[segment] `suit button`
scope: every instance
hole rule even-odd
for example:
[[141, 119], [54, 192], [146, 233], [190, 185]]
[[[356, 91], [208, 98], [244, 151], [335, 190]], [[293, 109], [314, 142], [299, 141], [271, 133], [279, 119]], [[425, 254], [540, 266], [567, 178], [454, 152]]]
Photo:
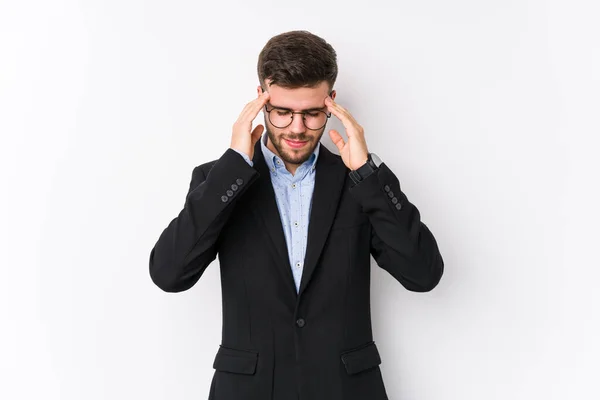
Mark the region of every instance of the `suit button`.
[[232, 183], [231, 188], [233, 191], [237, 191], [238, 189], [238, 185], [234, 184], [233, 185]]
[[388, 192], [390, 191], [390, 187], [389, 185], [385, 185], [384, 188], [385, 191]]
[[394, 197], [394, 193], [391, 191], [389, 191], [388, 194], [389, 197], [392, 198]]
[[301, 328], [305, 326], [305, 320], [301, 318], [296, 321], [297, 326]]
[[398, 199], [395, 197], [393, 197], [391, 201], [392, 201], [393, 204], [397, 204], [398, 203]]
[[229, 198], [226, 196], [222, 196], [221, 198], [222, 202], [227, 202]]
[[228, 197], [232, 197], [233, 195], [233, 191], [231, 190], [227, 190], [226, 193]]
[[400, 203], [397, 203], [395, 207], [396, 207], [397, 210], [400, 210], [402, 207]]
[[236, 181], [237, 185], [240, 186], [245, 182], [240, 178], [239, 177]]

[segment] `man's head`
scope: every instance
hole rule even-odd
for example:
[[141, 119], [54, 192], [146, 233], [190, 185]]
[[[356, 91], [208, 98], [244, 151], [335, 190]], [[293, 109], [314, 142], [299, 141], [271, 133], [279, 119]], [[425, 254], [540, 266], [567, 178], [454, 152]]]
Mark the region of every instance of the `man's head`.
[[[272, 150], [282, 158], [286, 164], [299, 165], [308, 159], [319, 142], [324, 131], [327, 120], [324, 113], [329, 114], [324, 102], [328, 95], [335, 99], [334, 85], [338, 73], [336, 52], [324, 39], [305, 31], [292, 31], [275, 36], [266, 43], [259, 56], [257, 70], [260, 83], [258, 92], [269, 91], [270, 98], [264, 111], [266, 128]], [[303, 142], [296, 145], [289, 140]], [[307, 114], [292, 113], [305, 111]]]

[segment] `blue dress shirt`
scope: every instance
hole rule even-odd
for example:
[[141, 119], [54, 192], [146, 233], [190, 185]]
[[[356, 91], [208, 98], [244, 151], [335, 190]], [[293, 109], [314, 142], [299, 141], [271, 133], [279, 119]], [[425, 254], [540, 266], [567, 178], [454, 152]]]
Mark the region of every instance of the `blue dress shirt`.
[[[312, 197], [314, 189], [316, 169], [315, 168], [321, 144], [319, 142], [308, 160], [298, 167], [293, 175], [286, 169], [283, 160], [272, 152], [266, 145], [268, 138], [266, 132], [261, 139], [261, 147], [265, 161], [269, 169], [272, 183], [287, 245], [288, 254], [297, 292], [300, 286], [307, 244], [308, 226], [312, 203]], [[245, 153], [236, 150], [252, 167], [253, 163]]]

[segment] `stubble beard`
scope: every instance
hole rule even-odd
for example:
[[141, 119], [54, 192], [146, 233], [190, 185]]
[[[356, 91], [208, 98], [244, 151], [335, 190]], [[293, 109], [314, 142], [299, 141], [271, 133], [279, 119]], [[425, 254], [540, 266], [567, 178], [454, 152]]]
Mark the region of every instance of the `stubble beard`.
[[[267, 133], [269, 139], [277, 151], [282, 160], [287, 163], [299, 166], [308, 160], [314, 151], [324, 133], [325, 127], [321, 130], [317, 136], [312, 136], [305, 133], [297, 134], [286, 134], [286, 133], [276, 136], [271, 130], [265, 120], [265, 126]], [[308, 147], [301, 150], [294, 151], [287, 148], [283, 138], [289, 139], [287, 140], [309, 141]]]

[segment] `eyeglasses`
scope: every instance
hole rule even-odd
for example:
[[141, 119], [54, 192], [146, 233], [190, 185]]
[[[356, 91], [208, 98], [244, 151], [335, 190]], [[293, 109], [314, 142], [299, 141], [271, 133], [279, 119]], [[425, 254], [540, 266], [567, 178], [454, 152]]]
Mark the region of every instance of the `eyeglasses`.
[[310, 130], [321, 130], [326, 124], [332, 113], [328, 113], [319, 110], [315, 110], [296, 112], [287, 109], [277, 108], [267, 109], [267, 105], [265, 105], [265, 110], [272, 125], [278, 128], [285, 128], [292, 124], [294, 114], [302, 114], [302, 119], [306, 128]]

